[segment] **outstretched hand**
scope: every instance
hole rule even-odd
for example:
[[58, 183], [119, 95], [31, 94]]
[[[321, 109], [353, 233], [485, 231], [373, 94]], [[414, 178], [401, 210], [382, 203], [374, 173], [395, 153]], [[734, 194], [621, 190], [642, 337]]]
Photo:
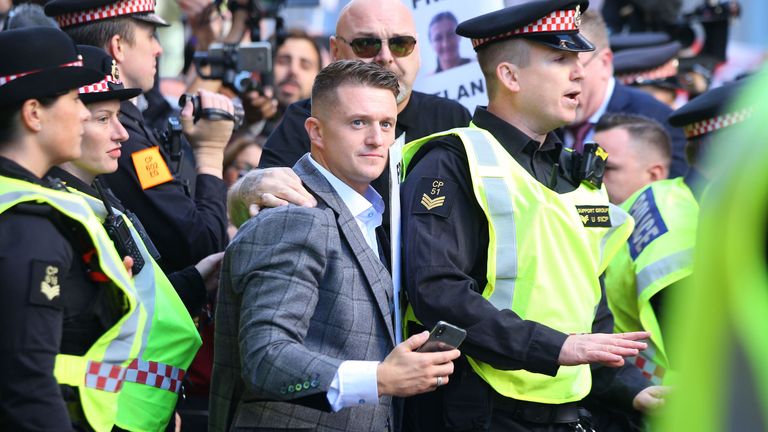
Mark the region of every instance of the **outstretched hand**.
[[598, 363], [611, 367], [621, 367], [624, 363], [624, 357], [636, 356], [642, 350], [646, 349], [647, 344], [638, 340], [650, 338], [650, 332], [631, 332], [629, 333], [607, 334], [602, 333], [590, 334], [577, 334], [569, 335], [562, 347], [558, 360], [560, 365], [569, 366], [585, 364]]

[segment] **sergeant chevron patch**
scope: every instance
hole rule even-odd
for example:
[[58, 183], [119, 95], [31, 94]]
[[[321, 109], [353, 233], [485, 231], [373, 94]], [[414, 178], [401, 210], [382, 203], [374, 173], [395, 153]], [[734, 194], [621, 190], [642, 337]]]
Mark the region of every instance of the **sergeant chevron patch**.
[[457, 183], [440, 178], [424, 177], [419, 180], [417, 188], [416, 188], [411, 210], [412, 214], [432, 214], [444, 217], [448, 217], [454, 202], [457, 189]]
[[431, 210], [437, 207], [444, 205], [445, 201], [445, 196], [440, 197], [435, 199], [431, 199], [425, 194], [422, 195], [421, 203], [427, 210]]

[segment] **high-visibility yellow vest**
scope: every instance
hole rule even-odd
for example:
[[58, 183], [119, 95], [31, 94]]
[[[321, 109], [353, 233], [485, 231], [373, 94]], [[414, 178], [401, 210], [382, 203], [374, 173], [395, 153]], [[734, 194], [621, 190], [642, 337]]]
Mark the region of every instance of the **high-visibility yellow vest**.
[[702, 199], [693, 273], [686, 283], [667, 298], [669, 319], [675, 322], [669, 329], [669, 350], [675, 362], [675, 385], [660, 416], [655, 416], [655, 425], [659, 431], [735, 432], [767, 430], [768, 426], [768, 338], [765, 333], [768, 311], [768, 265], [766, 259], [766, 231], [768, 216], [768, 171], [765, 165], [768, 158], [768, 147], [764, 143], [768, 128], [768, 105], [764, 102], [768, 91], [768, 75], [764, 73], [754, 75], [734, 107], [756, 107], [751, 119], [718, 131], [708, 146], [707, 169], [714, 174]]
[[629, 239], [609, 265], [605, 279], [606, 292], [609, 306], [614, 315], [616, 332], [624, 332], [645, 330], [651, 333], [648, 349], [641, 351], [640, 355], [628, 360], [634, 362], [654, 384], [662, 384], [670, 372], [670, 365], [661, 329], [651, 303], [651, 298], [665, 288], [690, 275], [693, 269], [693, 258], [699, 206], [691, 191], [682, 178], [677, 178], [655, 182], [637, 191], [620, 206], [635, 219], [635, 227]]
[[74, 194], [55, 190], [12, 178], [0, 176], [0, 214], [20, 203], [30, 202], [47, 204], [69, 218], [83, 226], [95, 248], [100, 269], [123, 294], [125, 301], [125, 314], [93, 344], [83, 356], [57, 354], [53, 373], [59, 383], [78, 388], [82, 408], [89, 425], [96, 431], [110, 431], [116, 423], [120, 390], [124, 384], [128, 367], [137, 356], [141, 346], [141, 336], [146, 319], [146, 312], [139, 301], [133, 284], [119, 256], [97, 217], [81, 197]]
[[[113, 209], [114, 213], [123, 218], [146, 264], [133, 279], [140, 300], [147, 312], [149, 319], [141, 335], [142, 343], [138, 357], [129, 365], [119, 399], [117, 425], [124, 429], [134, 431], [160, 431], [165, 429], [175, 408], [182, 380], [188, 367], [202, 343], [200, 336], [189, 314], [168, 278], [151, 256], [131, 221], [117, 209]], [[81, 192], [76, 192], [82, 196], [101, 220], [106, 218], [107, 213], [102, 201]]]
[[[471, 125], [436, 134], [410, 143], [404, 149], [404, 173], [413, 156], [424, 143], [441, 136], [454, 135], [460, 138], [466, 151], [474, 194], [488, 221], [489, 239], [487, 262], [487, 282], [482, 295], [499, 310], [510, 309], [526, 320], [532, 320], [567, 334], [590, 332], [601, 294], [599, 276], [630, 234], [633, 224], [631, 217], [618, 207], [609, 204], [605, 190], [597, 190], [583, 184], [572, 193], [558, 194], [540, 183], [515, 161], [489, 132]], [[514, 399], [551, 404], [557, 404], [581, 400], [591, 389], [591, 373], [588, 365], [561, 367], [554, 377], [522, 370], [514, 371], [496, 369], [490, 365], [468, 357], [471, 366], [496, 392]]]

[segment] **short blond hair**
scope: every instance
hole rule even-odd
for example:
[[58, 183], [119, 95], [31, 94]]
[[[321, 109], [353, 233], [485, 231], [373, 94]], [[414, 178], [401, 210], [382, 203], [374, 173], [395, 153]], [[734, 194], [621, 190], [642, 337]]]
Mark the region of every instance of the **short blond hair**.
[[608, 35], [607, 26], [603, 17], [599, 11], [590, 9], [581, 14], [581, 24], [579, 29], [581, 34], [589, 40], [595, 46], [596, 50], [599, 50], [610, 47]]

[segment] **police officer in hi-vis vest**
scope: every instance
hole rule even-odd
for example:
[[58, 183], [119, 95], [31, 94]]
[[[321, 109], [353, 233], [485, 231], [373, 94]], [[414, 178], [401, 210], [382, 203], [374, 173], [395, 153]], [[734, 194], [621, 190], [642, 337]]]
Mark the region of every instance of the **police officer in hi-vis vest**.
[[[614, 314], [616, 332], [643, 330], [651, 333], [648, 349], [629, 359], [654, 384], [674, 384], [675, 365], [670, 355], [667, 332], [674, 323], [664, 315], [666, 300], [671, 293], [679, 290], [693, 272], [699, 213], [699, 197], [713, 173], [702, 164], [702, 159], [717, 131], [737, 124], [748, 118], [753, 108], [732, 103], [735, 95], [743, 88], [743, 82], [734, 82], [704, 93], [670, 115], [670, 124], [682, 128], [688, 140], [686, 150], [691, 168], [685, 177], [664, 180], [665, 172], [654, 175], [659, 145], [666, 148], [667, 164], [669, 159], [669, 146], [662, 128], [651, 120], [628, 115], [604, 118], [598, 123], [596, 136], [609, 152], [606, 182], [611, 199], [632, 215], [636, 222], [632, 235], [611, 262], [606, 272], [605, 283], [609, 306]], [[636, 413], [625, 413], [639, 420]]]
[[[223, 250], [227, 244], [226, 187], [223, 182], [223, 150], [232, 132], [234, 108], [230, 100], [222, 95], [201, 91], [201, 117], [193, 123], [191, 105], [182, 113], [181, 124], [189, 142], [180, 137], [179, 146], [165, 145], [147, 125], [136, 100], [122, 101], [120, 119], [130, 135], [124, 143], [117, 171], [104, 178], [120, 200], [140, 218], [160, 255], [159, 263], [166, 272], [177, 271], [194, 264], [209, 255]], [[155, 36], [157, 26], [168, 26], [155, 12], [155, 0], [53, 0], [46, 3], [45, 12], [56, 20], [60, 27], [78, 43], [96, 46], [108, 52], [116, 61], [121, 79], [127, 87], [148, 91], [153, 87], [158, 57], [162, 50]], [[196, 303], [196, 310], [205, 300], [205, 292], [198, 290], [188, 303]]]
[[669, 349], [676, 371], [673, 391], [661, 416], [656, 417], [655, 430], [663, 431], [686, 430], [706, 432], [768, 431], [768, 385], [765, 362], [768, 344], [765, 332], [768, 309], [768, 275], [766, 264], [766, 221], [768, 217], [768, 171], [764, 168], [768, 155], [768, 147], [762, 144], [768, 130], [768, 105], [764, 103], [768, 90], [768, 75], [763, 70], [738, 85], [725, 85], [702, 94], [674, 113], [669, 122], [683, 125], [691, 145], [696, 141], [701, 151], [698, 168], [711, 182], [702, 196], [693, 272], [689, 282], [670, 294], [665, 314], [674, 325], [669, 328]]
[[637, 340], [649, 337], [647, 332], [611, 334], [613, 324], [599, 280], [610, 259], [632, 231], [632, 218], [609, 202], [601, 185], [605, 151], [589, 144], [582, 155], [566, 151], [553, 130], [574, 120], [584, 72], [577, 53], [595, 49], [579, 32], [580, 16], [589, 2], [561, 0], [531, 2], [483, 15], [458, 25], [457, 34], [471, 38], [489, 89], [489, 106], [476, 108], [470, 127], [451, 130], [410, 143], [404, 150], [403, 223], [405, 282], [411, 307], [405, 320], [419, 320], [426, 328], [443, 319], [468, 330], [451, 382], [433, 394], [410, 398], [406, 414], [416, 430], [567, 431], [589, 429], [588, 419], [578, 403], [590, 392], [609, 393], [627, 404], [646, 401], [648, 383], [635, 368], [596, 368], [591, 373], [590, 364], [623, 367], [623, 357], [635, 355], [647, 345]]
[[[650, 332], [649, 347], [638, 355], [627, 359], [629, 363], [636, 365], [653, 384], [658, 385], [668, 382], [669, 366], [660, 317], [662, 299], [670, 289], [677, 290], [677, 285], [691, 274], [699, 204], [682, 177], [666, 179], [672, 157], [670, 137], [662, 125], [652, 119], [634, 114], [613, 113], [604, 115], [596, 126], [595, 138], [609, 154], [604, 181], [610, 201], [631, 214], [635, 220], [635, 227], [630, 237], [611, 261], [606, 271], [605, 282], [607, 300], [614, 317], [616, 332], [643, 330]], [[643, 430], [643, 416], [635, 410], [615, 406], [609, 401], [595, 401], [589, 405], [597, 430], [615, 430], [622, 431]], [[666, 393], [667, 387], [654, 387], [660, 398]]]
[[[129, 365], [118, 402], [117, 426], [127, 430], [158, 431], [165, 429], [174, 411], [186, 371], [201, 344], [200, 336], [190, 315], [174, 288], [195, 282], [190, 273], [202, 282], [202, 278], [216, 266], [202, 262], [198, 265], [166, 276], [152, 257], [141, 233], [143, 228], [139, 220], [118, 201], [98, 176], [116, 171], [122, 145], [129, 135], [118, 119], [120, 102], [137, 96], [142, 90], [124, 87], [111, 56], [98, 47], [78, 45], [85, 67], [101, 71], [102, 81], [81, 87], [79, 91], [81, 99], [91, 113], [91, 119], [85, 123], [81, 157], [51, 169], [47, 175], [61, 179], [69, 191], [77, 193], [85, 199], [100, 219], [112, 225], [123, 224], [130, 239], [112, 238], [122, 245], [135, 245], [134, 254], [133, 280], [139, 299], [147, 312], [147, 321], [143, 328], [142, 343], [138, 357]], [[111, 213], [107, 211], [106, 205], [110, 206]]]
[[146, 312], [138, 300], [128, 269], [132, 264], [130, 259], [122, 260], [95, 214], [80, 196], [67, 192], [59, 182], [43, 176], [52, 166], [80, 157], [83, 126], [91, 115], [79, 99], [77, 88], [101, 80], [104, 74], [84, 68], [74, 42], [58, 29], [34, 27], [0, 33], [0, 217], [0, 278], [3, 296], [0, 310], [0, 430], [111, 430], [115, 424], [119, 396], [128, 366], [138, 353]]

